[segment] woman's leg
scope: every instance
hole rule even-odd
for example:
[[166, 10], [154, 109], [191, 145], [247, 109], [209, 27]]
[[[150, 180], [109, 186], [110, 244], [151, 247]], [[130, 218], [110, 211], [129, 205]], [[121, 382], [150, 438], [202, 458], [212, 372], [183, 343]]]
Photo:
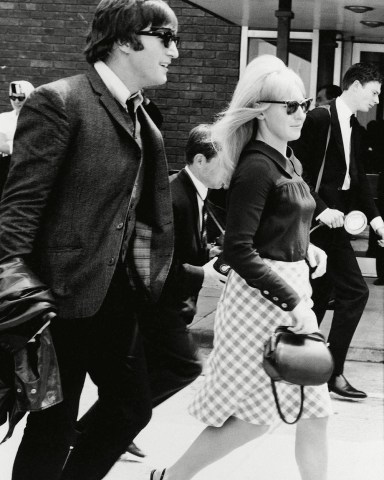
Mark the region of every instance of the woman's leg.
[[327, 429], [328, 417], [305, 419], [298, 421], [296, 433], [296, 460], [298, 465], [302, 480], [326, 480], [327, 476], [328, 456]]
[[[211, 464], [220, 459], [235, 449], [254, 439], [266, 433], [269, 427], [261, 425], [253, 425], [232, 417], [226, 421], [222, 427], [207, 427], [197, 438], [189, 448], [175, 464], [171, 467], [167, 468], [164, 480], [189, 480], [201, 470]], [[161, 471], [159, 470], [155, 475], [154, 480], [158, 480]]]

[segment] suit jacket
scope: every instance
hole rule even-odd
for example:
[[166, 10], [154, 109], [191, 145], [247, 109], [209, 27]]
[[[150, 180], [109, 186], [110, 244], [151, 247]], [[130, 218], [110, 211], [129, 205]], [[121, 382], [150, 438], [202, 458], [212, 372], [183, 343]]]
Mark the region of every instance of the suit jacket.
[[[344, 207], [340, 202], [340, 193], [346, 173], [346, 163], [340, 126], [336, 108], [335, 101], [331, 101], [330, 110], [320, 107], [314, 109], [308, 113], [299, 139], [291, 144], [296, 156], [302, 163], [304, 170], [304, 177], [312, 188], [312, 193], [316, 201], [316, 209], [314, 218], [327, 208], [336, 208], [344, 212]], [[351, 156], [350, 171], [351, 179], [349, 209], [358, 209], [363, 211], [370, 220], [379, 215], [372, 196], [364, 168], [364, 146], [363, 129], [355, 118], [351, 135]], [[324, 155], [328, 130], [331, 123], [331, 134], [327, 151], [325, 166], [320, 189], [318, 195], [314, 190]]]
[[196, 304], [199, 292], [203, 284], [204, 274], [202, 267], [208, 260], [208, 249], [202, 245], [199, 218], [199, 207], [197, 199], [196, 189], [188, 173], [183, 168], [179, 173], [171, 176], [170, 181], [174, 218], [175, 240], [175, 250], [170, 274], [160, 300], [160, 309], [165, 317], [174, 316], [181, 318], [187, 323], [191, 322], [196, 312]]
[[[130, 200], [141, 157], [140, 145], [133, 139], [133, 127], [131, 119], [113, 97], [94, 69], [90, 68], [88, 73], [59, 80], [36, 89], [24, 105], [19, 117], [10, 172], [0, 207], [0, 262], [15, 257], [23, 258], [32, 269], [51, 289], [58, 306], [58, 314], [62, 317], [86, 317], [95, 314], [103, 302], [119, 258], [126, 223], [130, 221]], [[170, 267], [173, 247], [173, 224], [167, 166], [161, 133], [141, 106], [138, 110], [146, 169], [144, 185], [140, 201], [136, 209], [137, 223], [140, 222], [141, 236], [146, 239], [148, 254], [141, 260], [149, 274], [148, 294], [154, 301], [158, 299]]]

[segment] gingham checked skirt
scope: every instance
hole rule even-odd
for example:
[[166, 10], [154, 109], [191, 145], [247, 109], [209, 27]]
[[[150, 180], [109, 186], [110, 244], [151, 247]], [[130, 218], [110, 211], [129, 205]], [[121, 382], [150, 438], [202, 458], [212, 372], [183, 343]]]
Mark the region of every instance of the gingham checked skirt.
[[[270, 379], [263, 369], [262, 362], [264, 344], [279, 325], [292, 325], [290, 315], [262, 296], [258, 289], [250, 287], [233, 269], [229, 275], [217, 307], [214, 331], [214, 347], [207, 363], [206, 374], [200, 389], [189, 407], [189, 412], [204, 423], [213, 426], [220, 426], [231, 416], [253, 424], [262, 425], [271, 425], [278, 419], [278, 415], [271, 387]], [[311, 290], [308, 267], [304, 260], [296, 262], [285, 262], [263, 259], [273, 269], [312, 307]], [[332, 414], [331, 401], [326, 384], [319, 386], [304, 386], [305, 398], [302, 418], [323, 417]], [[290, 420], [296, 417], [300, 400], [300, 387], [279, 382], [276, 384], [281, 407], [286, 417]]]

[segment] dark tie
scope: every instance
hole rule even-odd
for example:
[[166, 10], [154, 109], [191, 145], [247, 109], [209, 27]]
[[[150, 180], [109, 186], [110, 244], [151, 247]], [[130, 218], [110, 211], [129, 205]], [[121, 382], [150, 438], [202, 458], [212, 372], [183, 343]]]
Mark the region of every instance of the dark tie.
[[207, 244], [207, 223], [208, 213], [206, 205], [207, 201], [207, 199], [205, 199], [203, 204], [202, 211], [202, 217], [201, 236], [201, 242], [203, 247], [206, 248]]
[[134, 106], [134, 100], [131, 98], [126, 101], [127, 109], [130, 116], [132, 120], [133, 126], [133, 134], [135, 137], [136, 129], [136, 114]]
[[355, 159], [355, 150], [354, 145], [353, 130], [353, 126], [355, 123], [356, 116], [353, 113], [350, 117], [350, 127], [352, 128], [351, 132], [350, 143], [350, 160], [349, 171], [351, 179], [356, 176]]

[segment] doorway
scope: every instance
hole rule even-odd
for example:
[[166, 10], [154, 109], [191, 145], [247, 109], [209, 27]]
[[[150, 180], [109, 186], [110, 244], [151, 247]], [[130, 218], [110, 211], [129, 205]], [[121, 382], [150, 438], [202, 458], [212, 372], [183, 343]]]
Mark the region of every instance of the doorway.
[[[315, 98], [316, 94], [317, 65], [318, 59], [319, 31], [315, 30], [312, 32], [304, 32], [290, 31], [290, 38], [288, 66], [300, 75], [304, 83], [306, 91], [308, 97]], [[240, 76], [248, 63], [255, 57], [262, 54], [269, 54], [276, 55], [277, 35], [277, 31], [257, 30], [242, 27], [242, 33], [240, 63]]]

